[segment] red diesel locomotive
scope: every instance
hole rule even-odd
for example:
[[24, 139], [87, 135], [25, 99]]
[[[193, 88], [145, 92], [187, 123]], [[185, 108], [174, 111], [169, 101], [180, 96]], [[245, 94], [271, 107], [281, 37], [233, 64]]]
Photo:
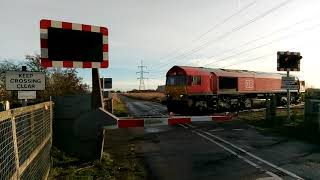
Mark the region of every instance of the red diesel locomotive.
[[[166, 73], [166, 84], [165, 91], [167, 99], [167, 107], [170, 112], [176, 112], [183, 109], [188, 111], [193, 110], [202, 111], [206, 110], [215, 111], [226, 110], [247, 109], [264, 104], [268, 95], [275, 94], [279, 103], [286, 103], [286, 90], [281, 88], [281, 78], [285, 74], [273, 73], [257, 72], [244, 70], [214, 69], [199, 67], [178, 66], [174, 66]], [[300, 101], [299, 94], [304, 91], [304, 81], [301, 81], [296, 77], [297, 82], [300, 88], [297, 90], [291, 90], [292, 99], [290, 100], [295, 102]]]

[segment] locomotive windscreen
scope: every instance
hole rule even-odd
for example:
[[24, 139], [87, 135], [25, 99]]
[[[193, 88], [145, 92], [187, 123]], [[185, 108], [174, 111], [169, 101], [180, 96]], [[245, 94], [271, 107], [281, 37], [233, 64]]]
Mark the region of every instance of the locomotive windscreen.
[[180, 76], [168, 76], [167, 78], [166, 85], [186, 85], [186, 77], [184, 76], [178, 75]]

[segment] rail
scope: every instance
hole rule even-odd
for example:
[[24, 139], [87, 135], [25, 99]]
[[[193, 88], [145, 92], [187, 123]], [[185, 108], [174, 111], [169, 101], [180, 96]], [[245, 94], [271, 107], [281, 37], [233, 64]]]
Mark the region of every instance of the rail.
[[52, 143], [52, 136], [53, 102], [46, 102], [40, 104], [14, 109], [2, 112], [0, 112], [0, 180], [15, 179], [47, 179], [50, 169], [51, 164], [50, 155], [50, 151]]

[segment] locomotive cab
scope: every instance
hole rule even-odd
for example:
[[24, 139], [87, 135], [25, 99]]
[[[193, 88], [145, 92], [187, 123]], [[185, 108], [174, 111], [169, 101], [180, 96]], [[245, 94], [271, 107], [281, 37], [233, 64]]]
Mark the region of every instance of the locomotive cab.
[[187, 73], [181, 68], [175, 66], [168, 71], [166, 75], [166, 85], [165, 90], [167, 97], [169, 97], [171, 99], [177, 100], [179, 99], [181, 95], [183, 95], [187, 94], [186, 90], [187, 82]]
[[167, 105], [168, 111], [176, 111], [180, 108], [179, 107], [183, 106], [183, 101], [181, 101], [182, 99], [186, 97], [187, 91], [187, 87], [186, 89], [187, 83], [187, 77], [186, 73], [183, 69], [176, 67], [177, 68], [173, 68], [169, 71], [168, 72], [166, 76], [166, 81], [165, 92], [167, 100]]
[[167, 97], [173, 100], [178, 100], [184, 95], [186, 95], [186, 93], [187, 77], [184, 75], [179, 75], [175, 74], [173, 75], [167, 76], [166, 85], [165, 90]]
[[169, 111], [174, 111], [176, 112], [182, 110], [189, 109], [193, 106], [206, 106], [206, 100], [200, 101], [195, 99], [194, 97], [198, 97], [199, 94], [207, 93], [211, 93], [211, 87], [212, 81], [210, 73], [205, 71], [202, 72], [192, 67], [174, 66], [168, 72], [166, 76], [166, 84], [165, 91], [167, 99], [167, 106]]

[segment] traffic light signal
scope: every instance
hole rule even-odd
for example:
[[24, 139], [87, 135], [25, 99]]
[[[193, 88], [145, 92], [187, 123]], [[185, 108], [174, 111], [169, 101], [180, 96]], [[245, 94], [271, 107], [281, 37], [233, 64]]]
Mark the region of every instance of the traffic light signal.
[[280, 71], [288, 71], [286, 70], [293, 71], [300, 71], [300, 59], [302, 59], [302, 57], [299, 52], [278, 52], [277, 55], [277, 70]]

